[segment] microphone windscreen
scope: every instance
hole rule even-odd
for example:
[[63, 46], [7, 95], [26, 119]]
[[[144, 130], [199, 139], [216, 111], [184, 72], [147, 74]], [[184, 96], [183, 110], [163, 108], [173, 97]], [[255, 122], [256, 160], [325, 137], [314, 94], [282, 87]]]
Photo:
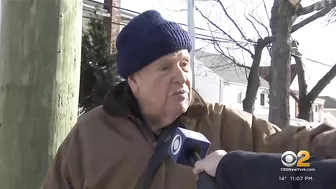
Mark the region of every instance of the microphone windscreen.
[[209, 140], [201, 133], [182, 128], [178, 127], [177, 127], [173, 136], [173, 137], [170, 148], [168, 149], [168, 153], [174, 162], [180, 164], [193, 167], [196, 160], [192, 160], [192, 158], [196, 157], [194, 155], [195, 151], [199, 156], [200, 158], [204, 158], [206, 155], [209, 149], [211, 144]]

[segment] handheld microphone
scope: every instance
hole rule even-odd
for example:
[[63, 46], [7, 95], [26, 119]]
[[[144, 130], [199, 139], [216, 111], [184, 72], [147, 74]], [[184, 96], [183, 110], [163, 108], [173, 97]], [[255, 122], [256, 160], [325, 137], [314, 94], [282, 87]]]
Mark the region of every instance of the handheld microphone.
[[[180, 164], [188, 166], [194, 167], [196, 161], [200, 160], [205, 157], [210, 147], [211, 143], [203, 134], [193, 131], [178, 127], [177, 127], [173, 136], [172, 142], [168, 152], [174, 162]], [[198, 189], [218, 189], [219, 187], [215, 179], [206, 173], [206, 172], [202, 172], [199, 177], [196, 183]]]

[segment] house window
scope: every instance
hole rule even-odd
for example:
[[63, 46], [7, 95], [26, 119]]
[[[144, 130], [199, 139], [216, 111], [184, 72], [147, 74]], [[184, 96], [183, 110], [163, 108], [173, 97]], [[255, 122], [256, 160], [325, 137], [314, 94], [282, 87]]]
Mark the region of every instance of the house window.
[[318, 112], [318, 105], [315, 105], [315, 112]]
[[242, 92], [239, 92], [237, 95], [237, 103], [242, 103]]
[[266, 94], [262, 93], [260, 95], [260, 104], [261, 106], [265, 106], [265, 95]]

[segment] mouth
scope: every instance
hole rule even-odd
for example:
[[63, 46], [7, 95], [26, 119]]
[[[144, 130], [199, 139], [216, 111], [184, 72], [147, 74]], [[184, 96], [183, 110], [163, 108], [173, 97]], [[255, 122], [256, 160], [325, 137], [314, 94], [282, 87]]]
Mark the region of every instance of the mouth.
[[181, 89], [177, 90], [173, 92], [172, 91], [170, 95], [184, 95], [189, 93], [189, 90], [187, 89]]

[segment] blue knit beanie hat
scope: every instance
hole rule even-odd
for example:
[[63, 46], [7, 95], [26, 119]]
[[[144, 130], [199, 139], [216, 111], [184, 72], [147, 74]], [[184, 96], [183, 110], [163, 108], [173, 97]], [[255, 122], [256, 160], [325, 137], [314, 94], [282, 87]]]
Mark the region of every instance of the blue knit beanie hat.
[[159, 12], [153, 10], [149, 10], [133, 18], [121, 31], [118, 36], [116, 41], [117, 53], [116, 61], [118, 74], [125, 79], [130, 75], [140, 70], [144, 67], [161, 57], [180, 50], [186, 49], [190, 52], [192, 48], [192, 42], [187, 32], [178, 24], [164, 19]]

